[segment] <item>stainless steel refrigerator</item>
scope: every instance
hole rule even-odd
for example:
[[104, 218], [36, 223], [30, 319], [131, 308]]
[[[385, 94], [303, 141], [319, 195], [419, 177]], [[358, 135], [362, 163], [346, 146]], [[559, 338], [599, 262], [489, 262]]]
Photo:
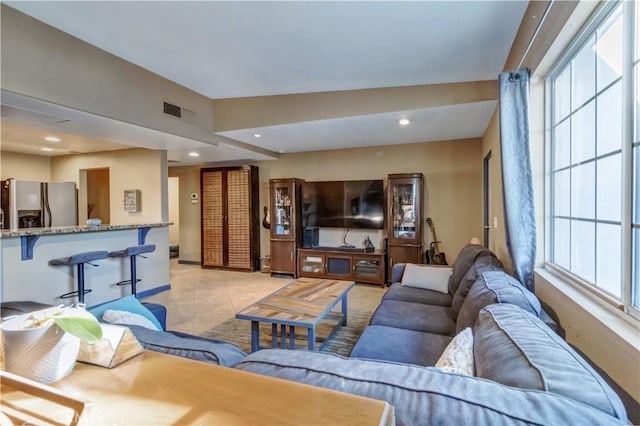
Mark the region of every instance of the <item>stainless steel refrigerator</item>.
[[4, 219], [1, 224], [4, 229], [9, 229], [77, 225], [77, 194], [75, 182], [41, 182], [10, 179], [1, 182], [1, 202]]

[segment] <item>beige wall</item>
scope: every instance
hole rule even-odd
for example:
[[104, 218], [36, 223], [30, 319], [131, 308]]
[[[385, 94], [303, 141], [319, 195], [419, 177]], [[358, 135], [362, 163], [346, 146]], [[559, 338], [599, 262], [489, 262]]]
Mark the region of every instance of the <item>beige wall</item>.
[[[81, 171], [86, 169], [109, 168], [110, 174], [111, 224], [132, 224], [156, 222], [163, 221], [163, 207], [166, 212], [166, 182], [162, 183], [162, 177], [166, 175], [166, 154], [162, 151], [156, 151], [141, 149], [123, 150], [89, 154], [54, 157], [52, 161], [52, 181], [73, 181], [77, 183], [80, 192], [86, 191], [86, 187], [81, 184]], [[128, 213], [123, 208], [124, 190], [140, 189], [142, 199], [142, 211], [138, 213]], [[79, 222], [83, 223], [86, 219], [86, 206], [79, 205]], [[78, 197], [80, 203], [83, 198], [80, 193]]]
[[[482, 163], [480, 139], [435, 142], [293, 154], [283, 154], [279, 160], [259, 162], [260, 190], [260, 207], [268, 204], [268, 181], [273, 178], [295, 177], [311, 181], [334, 180], [383, 179], [390, 173], [419, 172], [425, 174], [425, 217], [433, 218], [439, 238], [442, 242], [441, 248], [452, 262], [460, 248], [474, 236], [480, 236], [482, 231], [481, 214]], [[200, 261], [200, 208], [190, 203], [189, 192], [199, 192], [199, 167], [171, 167], [169, 176], [180, 176], [180, 260]], [[370, 235], [375, 247], [382, 248], [383, 231], [367, 230], [351, 230], [347, 241], [359, 246], [366, 235]], [[340, 245], [343, 230], [322, 229], [320, 237], [322, 245]], [[261, 256], [269, 254], [269, 231], [261, 227]], [[429, 230], [425, 229], [425, 242], [432, 241]]]
[[180, 221], [179, 210], [180, 205], [179, 202], [179, 177], [168, 177], [168, 209], [169, 213], [168, 220], [173, 224], [169, 226], [169, 244], [179, 244], [179, 225]]
[[2, 151], [0, 154], [0, 172], [1, 180], [12, 178], [23, 180], [42, 181], [51, 181], [51, 165], [49, 157], [24, 154]]

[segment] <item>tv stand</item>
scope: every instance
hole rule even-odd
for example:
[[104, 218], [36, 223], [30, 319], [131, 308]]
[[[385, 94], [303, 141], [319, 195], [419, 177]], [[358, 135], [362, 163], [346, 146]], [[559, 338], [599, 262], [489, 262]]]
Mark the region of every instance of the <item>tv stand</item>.
[[367, 253], [364, 248], [350, 247], [321, 247], [298, 249], [298, 277], [308, 277], [355, 281], [361, 283], [385, 285], [385, 271], [384, 252], [376, 251]]

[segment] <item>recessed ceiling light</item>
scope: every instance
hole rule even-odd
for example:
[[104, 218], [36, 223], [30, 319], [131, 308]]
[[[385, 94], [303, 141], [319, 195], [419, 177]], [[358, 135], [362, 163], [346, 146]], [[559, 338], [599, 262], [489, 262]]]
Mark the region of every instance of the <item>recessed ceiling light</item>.
[[262, 134], [256, 133], [253, 135], [255, 138], [261, 138], [262, 136]]
[[42, 146], [41, 151], [51, 152], [55, 150], [54, 149], [49, 147], [43, 147]]
[[189, 152], [188, 155], [192, 157], [199, 157], [200, 155], [199, 153], [195, 152]]
[[406, 118], [405, 118], [398, 120], [399, 125], [404, 126], [408, 125], [410, 122], [410, 120]]
[[45, 137], [45, 140], [49, 142], [53, 142], [56, 143], [61, 141], [61, 139], [57, 137], [53, 136], [49, 136]]

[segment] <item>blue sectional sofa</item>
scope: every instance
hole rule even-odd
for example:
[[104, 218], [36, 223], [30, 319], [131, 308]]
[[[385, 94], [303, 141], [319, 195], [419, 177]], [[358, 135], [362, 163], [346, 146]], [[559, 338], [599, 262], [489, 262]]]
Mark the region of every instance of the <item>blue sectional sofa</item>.
[[[469, 243], [461, 252], [455, 262], [446, 293], [401, 285], [405, 265], [397, 265], [392, 272], [393, 284], [387, 291], [364, 332], [356, 343], [349, 358], [321, 353], [269, 349], [252, 353], [236, 364], [235, 368], [388, 401], [395, 407], [397, 425], [440, 424], [492, 424], [586, 425], [627, 424], [627, 415], [621, 400], [600, 375], [556, 333], [554, 321], [545, 313], [536, 297], [505, 272], [495, 255], [481, 246]], [[434, 366], [456, 335], [469, 327], [473, 335], [472, 356], [476, 375], [470, 376], [448, 372]]]

